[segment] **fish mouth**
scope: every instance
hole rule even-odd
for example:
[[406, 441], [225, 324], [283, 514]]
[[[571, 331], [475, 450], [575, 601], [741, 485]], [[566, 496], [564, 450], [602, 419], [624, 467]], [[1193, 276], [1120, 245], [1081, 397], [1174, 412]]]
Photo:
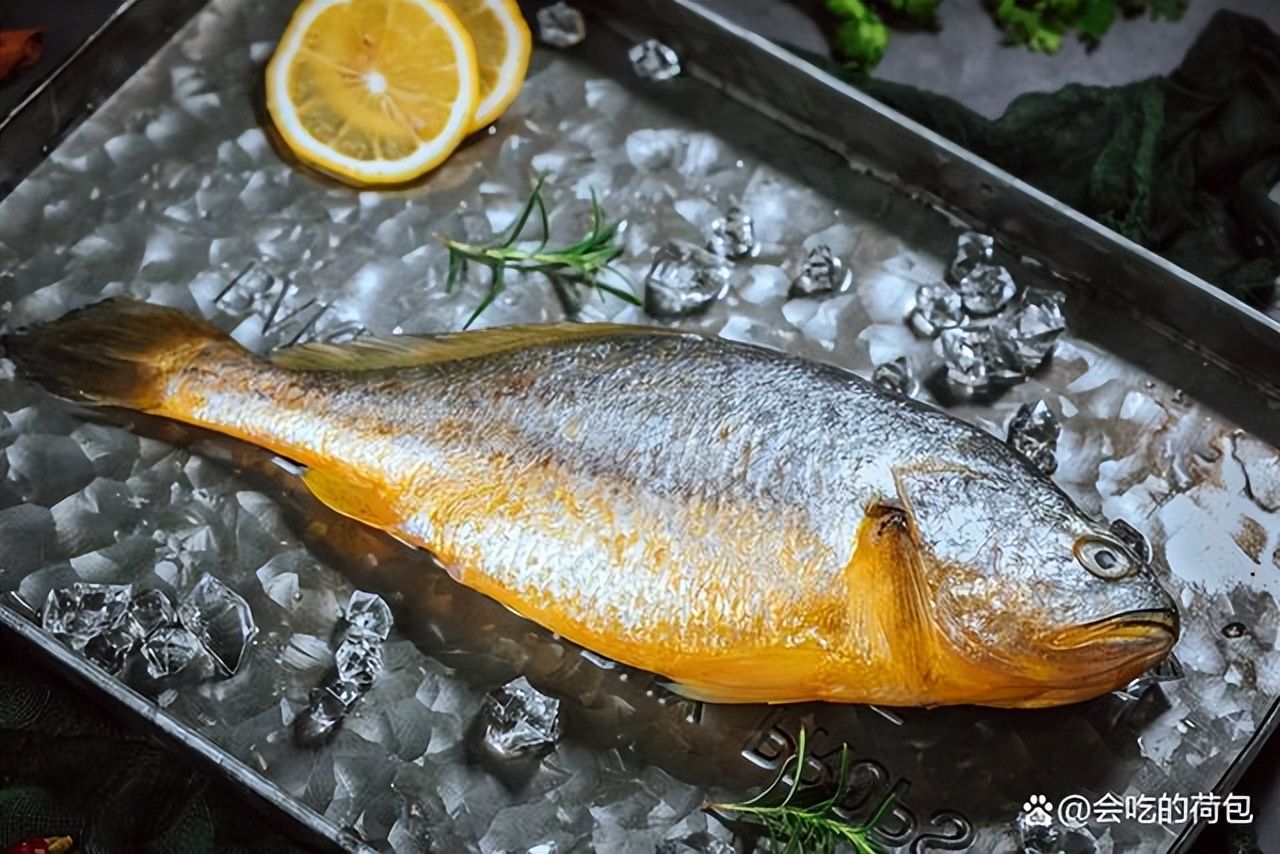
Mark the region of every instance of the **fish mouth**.
[[1128, 612], [1068, 629], [1054, 638], [1050, 645], [1057, 650], [1071, 650], [1103, 645], [1172, 647], [1179, 634], [1179, 618], [1176, 609], [1148, 609]]

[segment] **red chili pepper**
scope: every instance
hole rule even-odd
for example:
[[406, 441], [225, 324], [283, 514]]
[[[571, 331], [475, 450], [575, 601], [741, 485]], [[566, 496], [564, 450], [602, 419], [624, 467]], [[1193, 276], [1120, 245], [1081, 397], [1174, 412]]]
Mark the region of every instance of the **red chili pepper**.
[[3, 854], [66, 854], [71, 850], [72, 842], [71, 837], [61, 836], [43, 838], [35, 837], [19, 842], [5, 849]]
[[5, 79], [36, 63], [42, 54], [43, 46], [43, 33], [41, 29], [26, 29], [22, 30], [9, 30], [0, 32], [0, 80]]

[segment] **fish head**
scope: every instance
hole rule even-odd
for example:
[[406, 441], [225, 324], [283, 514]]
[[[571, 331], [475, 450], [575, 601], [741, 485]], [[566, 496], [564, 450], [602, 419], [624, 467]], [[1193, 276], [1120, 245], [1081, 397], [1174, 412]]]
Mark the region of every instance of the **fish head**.
[[932, 609], [929, 618], [946, 660], [937, 666], [955, 668], [949, 679], [978, 689], [979, 699], [958, 701], [1010, 706], [1057, 705], [1092, 698], [1125, 685], [1167, 656], [1178, 638], [1179, 618], [1175, 603], [1159, 582], [1147, 549], [1088, 516], [1046, 478], [1021, 466], [945, 466], [923, 467], [896, 475], [899, 495], [910, 517], [918, 564]]

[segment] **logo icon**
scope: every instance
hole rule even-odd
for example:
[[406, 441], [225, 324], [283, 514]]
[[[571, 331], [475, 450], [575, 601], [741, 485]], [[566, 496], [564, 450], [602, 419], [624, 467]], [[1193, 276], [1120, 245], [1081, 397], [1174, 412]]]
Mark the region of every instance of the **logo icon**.
[[1054, 808], [1045, 795], [1035, 794], [1030, 796], [1023, 806], [1022, 823], [1028, 827], [1048, 827], [1053, 825], [1053, 818], [1051, 814]]

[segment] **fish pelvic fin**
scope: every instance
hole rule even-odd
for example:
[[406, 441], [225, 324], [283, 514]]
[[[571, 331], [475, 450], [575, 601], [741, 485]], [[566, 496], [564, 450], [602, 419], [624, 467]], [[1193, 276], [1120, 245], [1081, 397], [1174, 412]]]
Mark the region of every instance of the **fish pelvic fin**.
[[683, 335], [689, 333], [650, 327], [619, 324], [562, 322], [542, 325], [496, 327], [467, 332], [449, 333], [427, 337], [414, 336], [368, 337], [340, 344], [308, 343], [281, 350], [271, 356], [271, 361], [281, 368], [304, 371], [363, 371], [410, 367], [456, 361], [524, 349], [532, 346], [626, 335]]
[[302, 476], [307, 487], [318, 500], [334, 511], [381, 530], [394, 531], [403, 520], [384, 488], [372, 480], [357, 473], [326, 467], [309, 468]]
[[130, 299], [114, 298], [68, 313], [58, 320], [4, 336], [0, 341], [4, 355], [15, 363], [19, 373], [63, 397], [146, 411], [159, 409], [165, 400], [169, 378], [217, 346], [242, 350], [227, 334], [213, 326], [177, 310]]

